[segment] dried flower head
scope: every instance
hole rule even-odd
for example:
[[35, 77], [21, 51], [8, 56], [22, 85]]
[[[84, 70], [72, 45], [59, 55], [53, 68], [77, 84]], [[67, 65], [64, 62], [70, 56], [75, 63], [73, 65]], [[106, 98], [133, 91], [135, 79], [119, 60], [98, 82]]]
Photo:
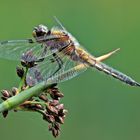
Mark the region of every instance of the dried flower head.
[[[42, 91], [43, 92], [39, 94], [38, 97], [33, 97], [27, 100], [23, 103], [19, 105], [20, 106], [14, 108], [14, 112], [18, 112], [18, 110], [37, 112], [41, 114], [44, 121], [48, 122], [49, 124], [48, 126], [50, 131], [54, 137], [57, 137], [60, 133], [60, 127], [64, 122], [64, 120], [66, 116], [67, 111], [64, 107], [64, 104], [60, 103], [60, 99], [65, 96], [63, 94], [56, 86], [58, 84], [53, 84], [49, 89]], [[42, 78], [39, 72], [40, 71], [37, 71], [36, 67], [30, 68], [30, 67], [34, 66], [35, 63], [34, 63], [36, 58], [32, 55], [32, 52], [28, 52], [22, 56], [22, 58], [24, 65], [30, 69], [34, 69], [35, 79], [42, 80], [41, 78]], [[6, 100], [9, 98], [18, 94], [20, 94], [18, 89], [15, 87], [14, 87], [10, 90], [12, 91], [7, 90], [3, 90], [1, 91], [2, 95], [2, 100]], [[29, 82], [33, 87], [35, 83], [32, 82], [35, 82], [31, 80], [26, 77], [26, 81], [24, 81], [23, 85], [21, 88], [22, 91], [26, 90], [29, 86]], [[26, 76], [23, 68], [21, 67], [17, 67], [17, 74], [20, 78], [24, 78], [24, 76]], [[2, 112], [3, 117], [6, 118], [8, 114], [9, 111], [7, 109], [6, 111]], [[31, 59], [31, 61], [28, 61], [28, 59]], [[28, 81], [28, 85], [27, 83]]]
[[50, 95], [52, 99], [57, 100], [58, 100], [63, 97], [64, 97], [63, 93], [61, 93], [57, 87], [53, 87], [47, 90], [47, 91]]
[[30, 68], [35, 66], [38, 64], [36, 63], [38, 59], [36, 59], [38, 58], [33, 55], [33, 51], [31, 50], [28, 51], [22, 54], [21, 60], [21, 64], [25, 67], [26, 67]]
[[21, 78], [22, 78], [24, 74], [24, 70], [23, 67], [17, 66], [16, 69], [17, 75]]

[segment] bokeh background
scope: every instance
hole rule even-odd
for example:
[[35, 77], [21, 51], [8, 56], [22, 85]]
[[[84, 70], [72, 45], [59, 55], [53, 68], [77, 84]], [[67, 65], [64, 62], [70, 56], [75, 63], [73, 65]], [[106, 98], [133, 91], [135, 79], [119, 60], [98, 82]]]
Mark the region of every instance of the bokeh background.
[[[54, 25], [53, 16], [57, 16], [65, 26], [80, 42], [90, 52], [96, 56], [103, 54], [117, 48], [121, 48], [121, 51], [116, 54], [106, 61], [107, 64], [130, 75], [139, 82], [140, 80], [140, 7], [139, 9], [140, 3], [138, 0], [89, 0], [38, 0], [0, 0], [0, 40], [30, 38], [33, 27], [41, 23], [49, 26], [50, 27]], [[140, 140], [140, 89], [135, 87], [130, 87], [105, 75], [93, 70], [89, 70], [76, 78], [61, 84], [60, 85], [61, 90], [65, 93], [65, 97], [62, 102], [69, 111], [65, 123], [62, 127], [62, 131], [60, 137], [56, 138], [59, 140], [85, 140], [85, 139], [89, 140], [93, 139], [98, 140]], [[7, 119], [0, 118], [0, 139], [6, 140], [10, 139], [19, 140], [23, 140], [27, 139], [34, 140], [52, 140], [54, 139], [48, 131], [48, 124], [42, 120], [39, 114], [23, 112], [13, 113], [11, 112]], [[0, 89], [9, 89], [14, 86], [18, 85], [19, 80], [16, 75], [15, 68], [18, 63], [0, 59]]]

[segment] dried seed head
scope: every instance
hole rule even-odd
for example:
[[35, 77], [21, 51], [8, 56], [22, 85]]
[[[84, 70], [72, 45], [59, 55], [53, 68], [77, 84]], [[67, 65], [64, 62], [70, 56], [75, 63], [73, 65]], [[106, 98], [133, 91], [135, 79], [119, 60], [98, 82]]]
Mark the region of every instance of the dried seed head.
[[55, 121], [55, 119], [53, 115], [48, 115], [47, 113], [43, 115], [43, 120], [45, 120], [49, 122], [50, 123], [54, 123]]
[[49, 131], [51, 131], [53, 136], [56, 137], [60, 134], [60, 124], [56, 123], [52, 124], [48, 126], [49, 127]]
[[59, 102], [58, 100], [53, 100], [49, 102], [49, 105], [52, 106], [56, 106], [60, 103]]
[[65, 96], [60, 92], [58, 90], [54, 90], [54, 89], [49, 92], [49, 93], [52, 99], [57, 100], [58, 100], [63, 97]]
[[52, 128], [51, 132], [52, 130], [52, 134], [55, 138], [56, 137], [60, 134], [60, 131], [55, 129], [56, 128]]
[[21, 61], [22, 66], [29, 68], [36, 66], [37, 64], [36, 65], [37, 59], [33, 54], [32, 50], [30, 50], [22, 54]]
[[53, 125], [56, 130], [60, 130], [60, 124], [58, 123], [56, 123]]
[[64, 115], [66, 115], [68, 112], [68, 110], [64, 109], [63, 110]]
[[60, 109], [62, 110], [59, 110], [58, 115], [62, 117], [64, 117], [67, 113], [68, 111], [64, 109]]
[[26, 61], [23, 61], [22, 59], [21, 64], [23, 66], [29, 68], [36, 66], [38, 64], [34, 61], [30, 62]]
[[6, 118], [8, 114], [8, 113], [7, 109], [6, 111], [2, 112], [4, 118]]
[[58, 115], [58, 110], [53, 106], [48, 106], [47, 109], [48, 113], [56, 115], [57, 113]]
[[11, 95], [9, 91], [7, 90], [2, 90], [1, 92], [3, 96], [7, 98], [11, 97]]
[[63, 110], [64, 108], [64, 104], [60, 104], [55, 107], [59, 110]]
[[50, 87], [47, 91], [50, 95], [51, 94], [59, 91], [58, 88], [54, 87]]
[[43, 106], [39, 104], [35, 104], [36, 109], [44, 110]]
[[8, 99], [7, 97], [2, 97], [0, 98], [4, 101]]
[[17, 88], [15, 87], [12, 88], [12, 93], [14, 96], [19, 92]]
[[28, 87], [25, 82], [25, 85], [22, 86], [21, 89], [24, 90], [28, 89]]
[[54, 87], [57, 85], [53, 85], [53, 86], [46, 90], [46, 92], [50, 94], [51, 98], [54, 100], [58, 100], [63, 97], [64, 97], [63, 93], [61, 93], [57, 87]]
[[22, 78], [24, 74], [24, 70], [23, 67], [17, 66], [16, 69], [17, 75], [21, 78]]
[[59, 116], [55, 116], [55, 121], [61, 124], [64, 124], [64, 118]]
[[40, 99], [46, 102], [48, 101], [48, 99], [46, 95], [42, 94], [39, 96]]
[[[64, 96], [59, 90], [59, 89], [53, 86], [46, 92], [49, 92], [50, 97], [47, 97], [47, 93], [45, 92], [39, 93], [41, 94], [37, 97], [33, 97], [29, 99], [19, 106], [20, 108], [25, 110], [32, 111], [40, 113], [43, 117], [43, 119], [49, 123], [49, 129], [54, 137], [57, 137], [60, 133], [60, 124], [63, 124], [64, 122], [65, 117], [67, 112], [68, 111], [64, 109], [64, 105], [59, 102], [61, 100], [58, 100]], [[14, 87], [13, 87], [11, 91], [12, 92], [10, 92], [6, 90], [2, 90], [1, 92], [3, 96], [1, 98], [4, 100], [6, 100], [11, 97], [17, 94], [18, 93], [18, 89]], [[29, 82], [34, 85], [33, 81], [27, 77], [26, 80], [26, 84], [28, 85]], [[4, 118], [8, 115], [8, 111], [5, 111], [2, 113]], [[36, 71], [35, 70], [36, 78], [36, 79], [40, 77], [40, 74]], [[22, 90], [25, 90], [27, 87], [26, 85], [22, 87]], [[17, 73], [19, 73], [21, 69], [17, 68]], [[22, 76], [21, 72], [20, 74], [17, 74], [21, 77]], [[18, 109], [14, 109], [14, 111], [18, 111]], [[32, 67], [31, 69], [33, 69]], [[28, 80], [28, 83], [27, 82]]]
[[54, 95], [61, 98], [64, 97], [63, 93], [59, 92], [58, 92]]

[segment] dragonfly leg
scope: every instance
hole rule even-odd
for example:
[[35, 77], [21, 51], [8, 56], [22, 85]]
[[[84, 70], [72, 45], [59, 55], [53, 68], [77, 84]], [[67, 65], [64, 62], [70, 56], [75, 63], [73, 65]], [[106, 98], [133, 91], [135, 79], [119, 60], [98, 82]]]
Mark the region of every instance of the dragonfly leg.
[[41, 53], [41, 57], [43, 57], [39, 59], [35, 62], [40, 62], [44, 61], [45, 57], [45, 56], [47, 53], [47, 47], [46, 46], [44, 47], [42, 43], [41, 48], [44, 48], [42, 52]]
[[47, 53], [47, 46], [44, 46], [42, 43], [41, 47], [43, 51], [41, 53], [41, 57], [45, 57], [45, 56]]
[[35, 42], [31, 39], [28, 39], [29, 44], [30, 43], [34, 43]]
[[53, 53], [52, 56], [54, 57], [55, 61], [56, 63], [57, 61], [58, 66], [57, 70], [52, 73], [49, 77], [53, 76], [55, 74], [62, 68], [63, 64], [63, 62], [59, 56], [55, 53]]
[[[51, 55], [55, 58], [54, 59], [50, 59], [52, 63], [55, 62], [57, 62], [58, 66], [58, 68], [54, 73], [49, 76], [50, 77], [57, 73], [62, 67], [63, 66], [63, 62], [61, 58], [55, 53], [54, 53]], [[65, 50], [67, 47], [71, 46], [72, 42], [69, 42], [69, 43], [62, 47], [59, 51], [61, 52]], [[66, 52], [62, 52], [64, 53]]]

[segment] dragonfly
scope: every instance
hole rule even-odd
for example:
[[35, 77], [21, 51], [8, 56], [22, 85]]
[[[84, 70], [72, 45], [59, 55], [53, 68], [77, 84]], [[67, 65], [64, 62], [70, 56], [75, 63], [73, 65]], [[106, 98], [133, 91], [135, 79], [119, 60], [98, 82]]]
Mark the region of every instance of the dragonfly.
[[[89, 53], [77, 40], [71, 33], [67, 31], [67, 30], [57, 18], [55, 18], [57, 25], [50, 29], [46, 26], [41, 24], [35, 27], [32, 32], [33, 38], [17, 40], [9, 40], [0, 42], [0, 58], [19, 61], [24, 65], [26, 64], [29, 67], [26, 78], [26, 83], [31, 86], [35, 85], [43, 81], [50, 79], [55, 82], [59, 83], [65, 81], [74, 77], [83, 72], [89, 68], [96, 69], [118, 80], [131, 86], [140, 86], [140, 84], [130, 77], [123, 73], [103, 63], [102, 62], [111, 56], [119, 50], [119, 48], [106, 54], [98, 57], [96, 57]], [[66, 76], [64, 73], [68, 71]], [[60, 76], [63, 75], [63, 77]]]

